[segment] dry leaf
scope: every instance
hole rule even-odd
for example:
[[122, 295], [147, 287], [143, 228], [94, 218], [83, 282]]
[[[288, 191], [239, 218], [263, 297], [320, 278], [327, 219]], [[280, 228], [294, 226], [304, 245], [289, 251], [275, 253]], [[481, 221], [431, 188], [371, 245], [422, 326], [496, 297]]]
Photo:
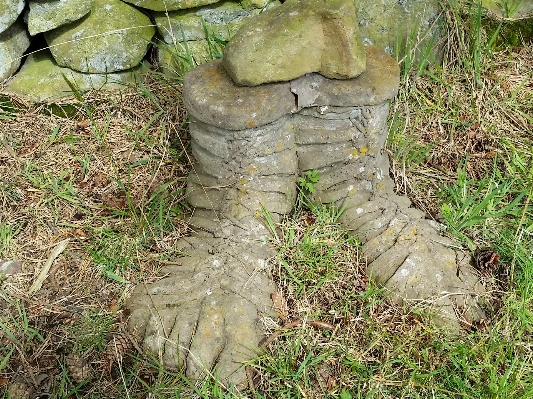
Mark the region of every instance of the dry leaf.
[[79, 228], [77, 228], [73, 231], [72, 235], [75, 237], [81, 238], [83, 239], [88, 238], [88, 235], [84, 232], [85, 231]]
[[280, 292], [275, 292], [271, 294], [271, 298], [273, 303], [274, 310], [278, 313], [279, 317], [284, 321], [287, 319], [288, 315], [288, 311], [286, 302], [283, 296]]
[[89, 127], [90, 123], [89, 119], [85, 119], [77, 123], [77, 127], [83, 129]]
[[70, 239], [65, 239], [57, 244], [52, 251], [49, 256], [39, 274], [39, 275], [30, 288], [28, 292], [31, 295], [37, 291], [41, 288], [44, 281], [47, 277], [53, 262], [66, 248], [68, 246]]
[[124, 209], [126, 206], [126, 197], [125, 193], [119, 193], [118, 196], [111, 195], [109, 194], [105, 194], [101, 195], [101, 199], [104, 205], [109, 208], [116, 209]]
[[0, 274], [7, 275], [12, 275], [18, 273], [22, 271], [22, 264], [20, 261], [16, 260], [6, 260], [4, 261], [0, 261]]
[[92, 183], [94, 186], [95, 187], [104, 187], [108, 185], [109, 183], [109, 181], [105, 175], [98, 173], [92, 177]]

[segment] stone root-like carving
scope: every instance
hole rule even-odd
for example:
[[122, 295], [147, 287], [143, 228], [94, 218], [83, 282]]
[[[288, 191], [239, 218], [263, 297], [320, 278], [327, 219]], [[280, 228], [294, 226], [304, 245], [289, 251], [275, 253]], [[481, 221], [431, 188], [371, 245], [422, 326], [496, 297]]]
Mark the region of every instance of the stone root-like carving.
[[187, 375], [196, 378], [213, 371], [226, 383], [239, 383], [245, 380], [243, 362], [254, 356], [263, 334], [260, 321], [261, 314], [273, 314], [270, 294], [275, 291], [266, 260], [275, 254], [268, 244], [269, 231], [264, 224], [263, 211], [267, 210], [275, 221], [290, 212], [295, 201], [297, 177], [310, 170], [319, 170], [320, 179], [311, 198], [316, 202], [331, 203], [344, 208], [340, 221], [363, 241], [370, 275], [391, 290], [399, 301], [426, 301], [442, 323], [455, 329], [460, 316], [471, 322], [484, 315], [477, 305], [476, 278], [460, 260], [460, 254], [423, 217], [422, 212], [411, 208], [409, 200], [394, 194], [387, 155], [383, 151], [387, 134], [388, 101], [396, 94], [399, 84], [399, 69], [395, 61], [378, 48], [366, 47], [367, 70], [357, 78], [343, 81], [329, 79], [317, 74], [309, 74], [290, 82], [267, 84], [255, 87], [242, 87], [235, 85], [219, 61], [198, 67], [186, 76], [183, 94], [191, 119], [190, 129], [194, 156], [198, 162], [188, 181], [188, 201], [196, 209], [190, 223], [197, 227], [197, 233], [181, 241], [181, 249], [188, 255], [181, 259], [181, 265], [163, 269], [169, 276], [153, 284], [138, 286], [127, 305], [132, 311], [129, 327], [142, 335], [145, 347], [160, 355], [166, 367], [185, 367]]

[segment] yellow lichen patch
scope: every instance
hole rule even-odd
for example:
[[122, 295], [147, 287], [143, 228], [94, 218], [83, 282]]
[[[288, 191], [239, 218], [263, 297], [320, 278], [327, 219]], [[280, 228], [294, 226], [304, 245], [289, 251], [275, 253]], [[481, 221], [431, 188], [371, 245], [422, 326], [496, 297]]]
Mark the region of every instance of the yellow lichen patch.
[[358, 150], [357, 149], [354, 149], [350, 150], [348, 155], [348, 159], [350, 159], [350, 160], [357, 157], [359, 154]]
[[248, 121], [246, 125], [247, 125], [248, 128], [251, 128], [255, 126], [255, 122], [253, 121]]
[[252, 174], [257, 170], [257, 166], [253, 165], [250, 165], [247, 169], [247, 171], [251, 174]]
[[363, 155], [364, 155], [368, 153], [368, 149], [367, 147], [363, 147], [358, 151]]

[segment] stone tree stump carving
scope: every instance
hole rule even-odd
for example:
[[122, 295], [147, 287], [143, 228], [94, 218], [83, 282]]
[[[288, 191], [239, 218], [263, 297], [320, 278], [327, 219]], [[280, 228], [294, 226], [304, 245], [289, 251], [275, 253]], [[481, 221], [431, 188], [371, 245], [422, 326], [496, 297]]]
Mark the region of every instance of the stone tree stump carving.
[[[387, 132], [388, 101], [396, 95], [399, 84], [399, 67], [382, 49], [361, 46], [352, 1], [290, 0], [282, 6], [258, 16], [259, 23], [245, 25], [228, 46], [225, 58], [196, 68], [186, 76], [183, 91], [184, 101], [189, 112], [193, 154], [197, 162], [188, 180], [188, 201], [195, 209], [190, 221], [197, 232], [181, 241], [180, 248], [186, 254], [179, 265], [166, 267], [163, 271], [169, 276], [153, 284], [138, 286], [127, 305], [132, 311], [129, 327], [143, 336], [144, 346], [160, 356], [165, 366], [173, 369], [184, 367], [188, 376], [198, 378], [211, 371], [227, 383], [245, 382], [243, 362], [253, 357], [264, 334], [260, 322], [261, 314], [273, 315], [270, 293], [275, 291], [267, 260], [276, 254], [268, 244], [269, 232], [263, 217], [265, 209], [277, 221], [291, 211], [295, 203], [298, 177], [310, 170], [318, 170], [320, 178], [311, 200], [344, 208], [340, 222], [363, 242], [370, 274], [393, 293], [398, 301], [424, 300], [442, 323], [453, 328], [458, 326], [458, 316], [471, 321], [483, 316], [477, 304], [476, 279], [458, 253], [423, 217], [423, 213], [410, 207], [409, 199], [394, 194], [387, 155], [384, 151]], [[249, 78], [254, 74], [239, 69], [248, 63], [260, 77], [264, 68], [272, 68], [274, 57], [287, 57], [283, 69], [296, 62], [304, 75], [294, 78], [293, 71], [269, 71], [263, 81]], [[315, 31], [311, 60], [305, 60], [305, 52], [290, 53], [284, 43], [306, 35], [308, 29]], [[331, 57], [331, 29], [337, 31], [344, 26], [343, 43], [335, 43], [336, 57]], [[278, 52], [270, 47], [262, 61], [256, 43], [276, 43]], [[293, 23], [293, 32], [276, 28], [303, 15], [305, 24]], [[254, 81], [254, 86], [239, 86], [235, 82], [242, 73], [243, 82]], [[343, 70], [333, 78], [323, 75]], [[332, 58], [343, 66], [331, 65]], [[268, 38], [257, 38], [264, 33]]]

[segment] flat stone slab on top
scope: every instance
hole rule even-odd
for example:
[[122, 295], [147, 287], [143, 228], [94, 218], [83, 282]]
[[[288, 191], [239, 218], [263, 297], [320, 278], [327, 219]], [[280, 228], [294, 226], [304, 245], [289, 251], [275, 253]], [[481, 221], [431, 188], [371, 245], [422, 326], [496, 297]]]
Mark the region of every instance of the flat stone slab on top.
[[224, 68], [221, 60], [216, 60], [193, 69], [185, 76], [184, 93], [183, 98], [189, 113], [198, 120], [211, 125], [233, 130], [238, 130], [261, 126], [275, 121], [285, 114], [297, 112], [301, 108], [324, 105], [335, 106], [357, 106], [378, 104], [395, 96], [399, 86], [399, 67], [395, 60], [378, 47], [369, 46], [365, 48], [367, 63], [367, 70], [355, 78], [347, 80], [328, 79], [316, 73], [306, 75], [290, 82], [270, 83], [252, 87], [236, 85]]
[[264, 12], [246, 23], [229, 42], [224, 51], [224, 62], [226, 69], [237, 85], [253, 86], [269, 82], [276, 82], [292, 80], [307, 73], [318, 72], [327, 77], [338, 79], [350, 79], [360, 74], [366, 67], [363, 41], [359, 32], [354, 3], [350, 0], [288, 0], [280, 6]]

